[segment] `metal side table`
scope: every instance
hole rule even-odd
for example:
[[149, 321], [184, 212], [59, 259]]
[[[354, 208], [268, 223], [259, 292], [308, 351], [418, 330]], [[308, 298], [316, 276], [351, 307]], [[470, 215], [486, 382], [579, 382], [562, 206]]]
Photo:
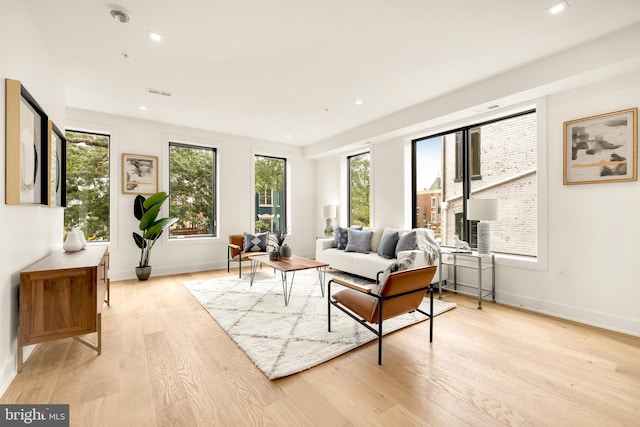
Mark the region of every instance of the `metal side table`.
[[[442, 291], [443, 289], [467, 295], [475, 296], [475, 293], [465, 292], [458, 290], [457, 273], [458, 268], [474, 269], [477, 270], [477, 287], [478, 309], [482, 309], [482, 300], [488, 296], [492, 296], [492, 302], [496, 303], [495, 296], [495, 254], [479, 254], [476, 252], [459, 252], [453, 251], [439, 250], [439, 299], [442, 299]], [[442, 270], [443, 266], [453, 266], [453, 284], [447, 283], [442, 279]], [[491, 289], [487, 290], [483, 289], [483, 271], [491, 268]], [[466, 287], [471, 286], [465, 284]]]

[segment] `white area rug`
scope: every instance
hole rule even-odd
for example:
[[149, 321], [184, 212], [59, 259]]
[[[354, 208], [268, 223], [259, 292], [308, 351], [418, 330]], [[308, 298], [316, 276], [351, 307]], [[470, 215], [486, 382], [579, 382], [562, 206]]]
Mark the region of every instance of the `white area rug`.
[[[290, 375], [312, 367], [345, 353], [377, 338], [374, 334], [337, 309], [332, 307], [332, 332], [327, 332], [327, 300], [322, 297], [316, 269], [296, 272], [289, 304], [285, 307], [280, 273], [269, 269], [258, 270], [252, 287], [248, 277], [240, 279], [236, 276], [197, 281], [184, 282], [184, 285], [225, 331], [245, 352], [260, 370], [271, 380]], [[383, 327], [385, 334], [422, 321], [429, 318], [419, 313], [409, 313], [384, 322]], [[437, 315], [454, 308], [457, 304], [439, 301], [434, 298], [434, 310]], [[429, 313], [429, 299], [425, 298], [420, 309]], [[332, 284], [332, 294], [343, 287]], [[326, 283], [333, 276], [327, 272]], [[428, 339], [428, 329], [425, 328], [425, 339]], [[347, 275], [346, 280], [356, 281]]]

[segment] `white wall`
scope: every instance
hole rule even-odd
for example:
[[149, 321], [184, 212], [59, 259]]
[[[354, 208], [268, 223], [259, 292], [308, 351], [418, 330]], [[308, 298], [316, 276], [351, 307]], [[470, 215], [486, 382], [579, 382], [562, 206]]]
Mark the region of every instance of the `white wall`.
[[[530, 99], [529, 104], [538, 102], [538, 190], [539, 212], [538, 221], [540, 243], [537, 263], [497, 257], [497, 301], [634, 335], [640, 335], [640, 312], [636, 303], [640, 300], [637, 262], [640, 231], [636, 221], [640, 216], [640, 182], [563, 186], [563, 121], [640, 106], [640, 71], [634, 71], [569, 90], [555, 93], [541, 99]], [[411, 165], [409, 145], [412, 136], [416, 136], [414, 127], [406, 136], [395, 137], [371, 145], [373, 177], [372, 199], [374, 203], [372, 222], [377, 226], [407, 227], [411, 220]], [[323, 181], [320, 176], [339, 176], [344, 168], [343, 153], [319, 159], [318, 183], [319, 205], [327, 195], [341, 193], [343, 203], [347, 186], [330, 188], [336, 181]], [[567, 267], [567, 278], [559, 278], [560, 266]], [[482, 120], [477, 117], [465, 119], [472, 122]], [[484, 304], [486, 311], [491, 309], [491, 304]], [[438, 131], [448, 125], [438, 124]], [[432, 132], [426, 128], [420, 135]], [[461, 124], [451, 122], [451, 128]]]
[[[0, 227], [2, 239], [0, 250], [0, 393], [2, 394], [16, 373], [16, 360], [18, 313], [18, 287], [20, 270], [62, 246], [62, 231], [63, 211], [57, 208], [5, 205], [5, 172], [0, 175]], [[0, 138], [3, 142], [0, 151], [0, 164], [4, 171], [5, 159], [5, 78], [19, 80], [56, 124], [60, 127], [64, 125], [65, 116], [64, 103], [65, 98], [63, 86], [55, 65], [47, 53], [42, 43], [23, 3], [19, 0], [2, 0], [2, 11], [0, 15], [0, 121]]]
[[[162, 275], [222, 268], [226, 268], [228, 235], [253, 230], [253, 159], [256, 154], [271, 155], [287, 158], [289, 193], [288, 215], [290, 219], [291, 235], [287, 240], [295, 254], [311, 257], [314, 253], [314, 237], [321, 222], [314, 192], [308, 190], [315, 188], [315, 161], [302, 159], [302, 148], [160, 123], [68, 108], [66, 127], [72, 129], [107, 133], [111, 135], [111, 149], [112, 233], [110, 247], [111, 258], [110, 275], [112, 280], [135, 278], [134, 270], [139, 258], [139, 251], [130, 234], [137, 229], [138, 222], [133, 215], [133, 203], [135, 196], [122, 194], [122, 153], [130, 153], [159, 156], [159, 191], [168, 191], [168, 142], [173, 141], [216, 147], [218, 159], [218, 226], [219, 238], [168, 240], [165, 234], [155, 246], [151, 255], [152, 275]], [[162, 214], [168, 215], [167, 203]]]

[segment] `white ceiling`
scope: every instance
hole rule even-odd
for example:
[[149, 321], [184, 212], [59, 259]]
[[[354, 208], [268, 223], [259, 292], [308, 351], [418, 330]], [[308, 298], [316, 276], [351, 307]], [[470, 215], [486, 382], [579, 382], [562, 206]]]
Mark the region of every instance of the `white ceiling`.
[[[568, 0], [571, 8], [553, 17], [545, 11], [555, 0], [327, 0], [312, 2], [305, 0], [122, 0], [118, 7], [128, 11], [132, 21], [124, 25], [114, 20], [108, 11], [114, 6], [97, 0], [24, 0], [45, 43], [64, 78], [67, 106], [298, 145], [308, 145], [478, 81], [588, 41], [640, 21], [640, 0]], [[164, 34], [164, 41], [157, 43], [146, 38], [148, 29]], [[171, 97], [148, 94], [148, 87], [173, 93]], [[149, 107], [146, 111], [139, 110], [140, 104]]]

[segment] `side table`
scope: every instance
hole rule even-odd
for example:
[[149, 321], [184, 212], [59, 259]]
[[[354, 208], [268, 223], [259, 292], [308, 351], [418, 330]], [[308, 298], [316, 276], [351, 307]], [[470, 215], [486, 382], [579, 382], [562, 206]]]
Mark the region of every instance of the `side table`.
[[[492, 302], [496, 303], [495, 296], [495, 254], [479, 254], [476, 252], [462, 252], [439, 250], [439, 299], [442, 299], [442, 291], [443, 289], [467, 295], [476, 295], [458, 290], [457, 273], [458, 268], [477, 269], [477, 287], [478, 309], [482, 309], [482, 300], [488, 296], [492, 296]], [[443, 266], [453, 266], [453, 284], [446, 283], [442, 278], [442, 270]], [[483, 270], [491, 269], [492, 278], [491, 285], [491, 290], [487, 290], [483, 289]]]

